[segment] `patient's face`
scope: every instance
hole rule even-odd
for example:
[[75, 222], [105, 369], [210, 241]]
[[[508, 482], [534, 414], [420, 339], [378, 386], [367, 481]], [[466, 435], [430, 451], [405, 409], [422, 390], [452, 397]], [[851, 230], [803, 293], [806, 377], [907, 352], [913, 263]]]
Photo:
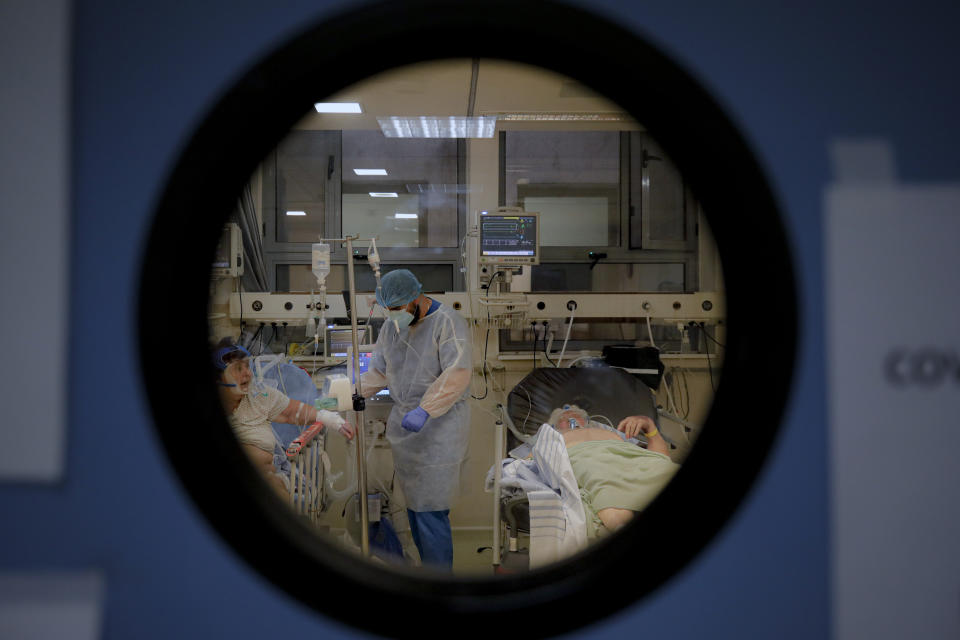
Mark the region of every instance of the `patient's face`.
[[224, 382], [238, 385], [233, 389], [238, 395], [243, 394], [248, 392], [252, 378], [252, 372], [250, 369], [248, 359], [243, 359], [234, 361], [230, 363], [224, 371], [222, 375]]
[[557, 421], [555, 428], [562, 433], [566, 432], [574, 428], [581, 428], [587, 425], [582, 413], [576, 410], [568, 410], [561, 413]]

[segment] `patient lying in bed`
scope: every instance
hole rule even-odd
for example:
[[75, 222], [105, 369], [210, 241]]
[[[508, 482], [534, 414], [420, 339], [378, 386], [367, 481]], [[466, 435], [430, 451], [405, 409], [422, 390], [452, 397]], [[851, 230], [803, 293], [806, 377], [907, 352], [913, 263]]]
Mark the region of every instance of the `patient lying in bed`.
[[[579, 487], [585, 515], [588, 538], [596, 538], [617, 530], [628, 522], [649, 504], [670, 480], [679, 467], [669, 459], [667, 443], [659, 433], [653, 420], [645, 416], [630, 416], [621, 421], [616, 431], [592, 424], [586, 412], [574, 405], [555, 410], [548, 421], [563, 437], [572, 468]], [[635, 438], [643, 434], [647, 440], [647, 447], [643, 448], [626, 440]]]

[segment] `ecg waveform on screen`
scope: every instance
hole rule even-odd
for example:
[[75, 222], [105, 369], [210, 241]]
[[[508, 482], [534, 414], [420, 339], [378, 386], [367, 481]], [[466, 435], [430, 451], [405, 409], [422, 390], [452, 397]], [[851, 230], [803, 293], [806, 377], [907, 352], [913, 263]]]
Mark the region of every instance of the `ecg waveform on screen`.
[[530, 256], [534, 255], [536, 250], [536, 223], [533, 218], [517, 217], [499, 217], [484, 219], [481, 224], [481, 250], [483, 254], [488, 256], [503, 255]]

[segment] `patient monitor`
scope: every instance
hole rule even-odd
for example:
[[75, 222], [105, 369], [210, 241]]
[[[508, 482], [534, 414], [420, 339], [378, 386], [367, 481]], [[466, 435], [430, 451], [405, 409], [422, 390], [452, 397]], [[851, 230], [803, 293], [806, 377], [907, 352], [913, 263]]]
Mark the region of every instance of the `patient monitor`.
[[524, 211], [520, 208], [509, 208], [503, 207], [493, 211], [481, 211], [478, 217], [479, 237], [479, 265], [509, 266], [536, 265], [540, 263], [540, 240], [539, 213]]

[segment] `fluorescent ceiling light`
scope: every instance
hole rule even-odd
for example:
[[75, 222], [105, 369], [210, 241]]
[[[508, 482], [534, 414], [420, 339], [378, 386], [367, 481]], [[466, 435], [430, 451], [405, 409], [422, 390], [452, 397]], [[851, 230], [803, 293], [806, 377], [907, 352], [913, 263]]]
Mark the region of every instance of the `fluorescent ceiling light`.
[[626, 113], [608, 112], [524, 112], [522, 113], [498, 113], [497, 116], [504, 121], [537, 121], [541, 122], [560, 121], [577, 121], [610, 122], [629, 121], [633, 119]]
[[412, 193], [464, 193], [483, 192], [483, 185], [461, 184], [433, 184], [409, 183], [405, 185], [407, 192]]
[[304, 211], [286, 211], [286, 215], [291, 216], [306, 216], [306, 212]]
[[417, 219], [419, 214], [413, 213], [405, 213], [395, 212], [395, 219]]
[[370, 175], [384, 176], [388, 175], [386, 169], [353, 169], [354, 173], [359, 176], [372, 176]]
[[370, 197], [378, 197], [397, 198], [399, 195], [395, 192], [369, 192]]
[[360, 104], [355, 102], [345, 102], [341, 103], [315, 103], [315, 108], [318, 113], [360, 114], [362, 111]]
[[464, 117], [460, 116], [434, 117], [423, 116], [417, 117], [406, 117], [395, 116], [378, 118], [378, 122], [385, 137], [390, 138], [492, 138], [495, 132], [497, 116]]

